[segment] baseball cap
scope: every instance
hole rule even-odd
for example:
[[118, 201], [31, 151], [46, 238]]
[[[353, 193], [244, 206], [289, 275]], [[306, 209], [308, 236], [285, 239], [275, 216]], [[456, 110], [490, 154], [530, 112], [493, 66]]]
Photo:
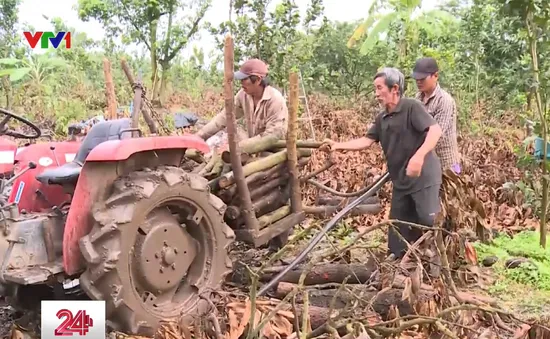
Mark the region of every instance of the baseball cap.
[[235, 72], [234, 77], [237, 80], [243, 80], [253, 75], [261, 77], [266, 77], [268, 73], [268, 66], [262, 61], [258, 59], [249, 59], [240, 67], [239, 71]]
[[427, 77], [439, 71], [437, 63], [435, 59], [428, 57], [422, 58], [417, 61], [413, 70], [412, 77], [417, 80], [425, 79]]

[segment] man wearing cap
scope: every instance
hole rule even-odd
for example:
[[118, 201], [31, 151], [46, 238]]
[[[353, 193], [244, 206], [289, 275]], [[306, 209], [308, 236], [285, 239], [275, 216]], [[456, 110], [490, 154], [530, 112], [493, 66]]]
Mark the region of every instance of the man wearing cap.
[[[241, 88], [235, 96], [235, 115], [237, 119], [244, 118], [249, 139], [256, 136], [261, 137], [271, 135], [282, 139], [286, 138], [286, 134], [288, 114], [288, 110], [285, 99], [281, 93], [270, 85], [267, 78], [268, 72], [268, 66], [262, 61], [258, 59], [250, 59], [243, 64], [238, 72], [235, 72], [234, 78], [241, 81]], [[226, 117], [225, 110], [221, 111], [207, 124], [197, 132], [197, 135], [206, 140], [218, 132], [226, 126]], [[246, 137], [241, 135], [239, 141]]]
[[[375, 95], [383, 109], [377, 116], [364, 137], [344, 142], [337, 142], [327, 139], [320, 149], [335, 151], [357, 151], [366, 149], [375, 143], [381, 143], [393, 187], [390, 211], [390, 219], [423, 225], [429, 227], [434, 225], [436, 216], [440, 212], [439, 193], [442, 178], [440, 161], [433, 150], [441, 135], [441, 130], [434, 118], [426, 112], [425, 107], [417, 100], [403, 97], [405, 80], [404, 76], [397, 68], [384, 68], [374, 76]], [[396, 258], [402, 258], [408, 247], [402, 238], [412, 244], [421, 237], [423, 231], [404, 223], [396, 222], [397, 231], [391, 227], [388, 236], [389, 254]]]
[[442, 135], [435, 149], [437, 154], [440, 159], [443, 171], [450, 169], [459, 175], [461, 170], [457, 138], [457, 116], [456, 103], [450, 94], [441, 88], [438, 82], [438, 75], [439, 69], [436, 60], [432, 58], [427, 57], [417, 60], [412, 75], [416, 82], [417, 87], [419, 91], [415, 98], [423, 103], [426, 109], [434, 118], [442, 129]]

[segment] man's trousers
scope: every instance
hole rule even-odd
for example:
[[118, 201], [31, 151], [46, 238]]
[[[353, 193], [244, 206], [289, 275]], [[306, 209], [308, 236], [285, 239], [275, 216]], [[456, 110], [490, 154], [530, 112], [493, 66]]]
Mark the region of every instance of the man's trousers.
[[[434, 225], [437, 214], [440, 212], [440, 196], [439, 192], [441, 184], [427, 187], [414, 193], [406, 194], [393, 191], [389, 219], [396, 219], [407, 222], [430, 227]], [[390, 254], [394, 254], [396, 258], [401, 258], [406, 252], [408, 247], [398, 235], [395, 230], [399, 232], [404, 239], [408, 241], [411, 245], [422, 236], [425, 230], [402, 223], [396, 222], [394, 227], [389, 227], [388, 240], [388, 246]]]

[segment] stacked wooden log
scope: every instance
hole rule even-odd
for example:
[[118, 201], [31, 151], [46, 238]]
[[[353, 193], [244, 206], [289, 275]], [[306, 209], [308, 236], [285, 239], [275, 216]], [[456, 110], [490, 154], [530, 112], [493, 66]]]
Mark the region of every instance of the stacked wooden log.
[[[240, 142], [241, 154], [241, 160], [246, 184], [250, 193], [252, 208], [257, 218], [261, 229], [287, 216], [291, 211], [289, 202], [291, 191], [291, 187], [289, 178], [290, 174], [287, 162], [287, 156], [286, 141], [268, 137], [256, 137]], [[226, 222], [234, 229], [243, 228], [245, 223], [240, 195], [238, 191], [234, 173], [231, 169], [230, 151], [225, 151], [214, 154], [205, 166], [200, 169], [199, 173], [209, 179], [212, 191], [228, 205], [225, 215]], [[298, 149], [298, 169], [302, 169], [308, 164], [313, 148], [319, 147], [319, 143], [309, 142], [299, 142]]]
[[[246, 184], [249, 190], [253, 209], [261, 229], [283, 218], [291, 213], [290, 204], [291, 187], [290, 182], [290, 173], [287, 163], [287, 156], [286, 141], [268, 137], [256, 137], [242, 141], [239, 145], [241, 152], [241, 160]], [[201, 175], [210, 181], [211, 191], [219, 197], [228, 205], [224, 219], [234, 229], [243, 228], [245, 224], [241, 199], [239, 195], [234, 174], [231, 168], [230, 152], [226, 150], [214, 152], [209, 159], [205, 160], [195, 153], [186, 156], [201, 164], [192, 171]], [[316, 206], [304, 206], [304, 213], [325, 217], [330, 217], [354, 199], [349, 198], [345, 199], [328, 195], [323, 195], [318, 197]], [[313, 150], [320, 147], [321, 143], [307, 140], [297, 140], [298, 170], [302, 173], [304, 168], [309, 162]], [[371, 197], [353, 210], [350, 215], [376, 214], [381, 211], [380, 200], [375, 197]], [[305, 183], [311, 175], [304, 175], [301, 177]], [[322, 172], [318, 170], [315, 174]]]

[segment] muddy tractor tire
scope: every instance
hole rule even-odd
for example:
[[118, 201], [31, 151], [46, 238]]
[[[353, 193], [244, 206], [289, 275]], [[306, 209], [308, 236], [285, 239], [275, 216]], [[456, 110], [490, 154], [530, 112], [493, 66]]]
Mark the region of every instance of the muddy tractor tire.
[[107, 200], [96, 204], [93, 209], [94, 226], [90, 234], [80, 239], [80, 246], [87, 268], [80, 278], [82, 289], [93, 299], [106, 301], [108, 324], [113, 328], [132, 334], [153, 336], [161, 320], [178, 319], [185, 315], [195, 314], [200, 299], [210, 291], [218, 289], [232, 269], [232, 263], [227, 252], [229, 245], [235, 238], [234, 232], [222, 221], [226, 206], [221, 200], [209, 192], [207, 180], [203, 177], [187, 173], [180, 168], [168, 166], [134, 172], [115, 181], [112, 194]]

